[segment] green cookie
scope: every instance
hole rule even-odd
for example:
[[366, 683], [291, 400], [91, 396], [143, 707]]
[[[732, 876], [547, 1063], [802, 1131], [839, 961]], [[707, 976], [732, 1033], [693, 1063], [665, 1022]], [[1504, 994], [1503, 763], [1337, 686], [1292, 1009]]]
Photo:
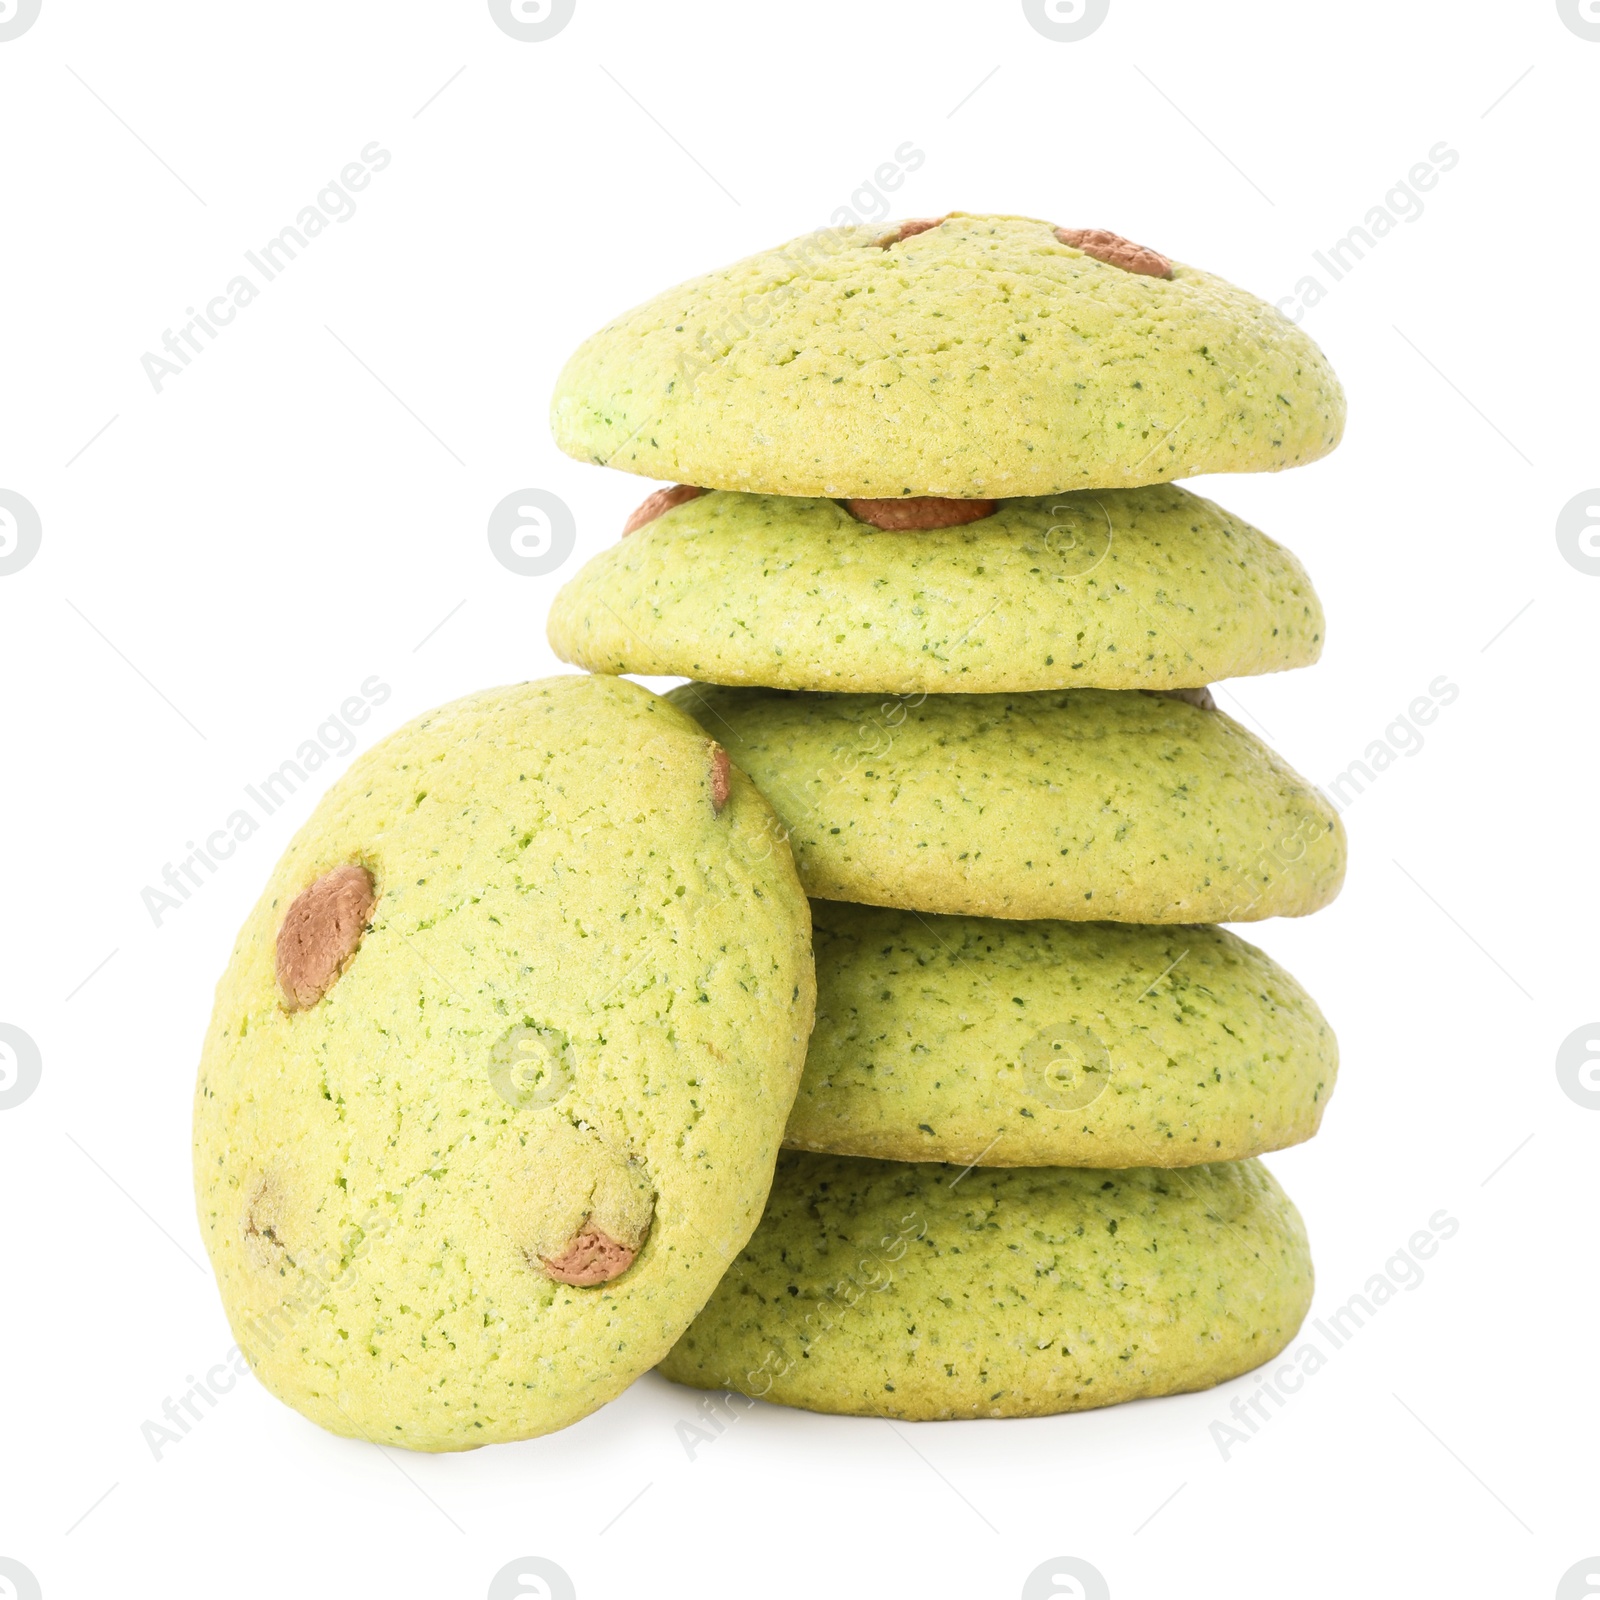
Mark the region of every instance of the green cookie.
[[892, 228], [861, 226], [816, 232], [681, 285], [622, 315], [579, 348], [558, 378], [551, 411], [556, 442], [571, 455], [662, 480], [792, 496], [1007, 498], [1079, 488], [1127, 487], [1205, 473], [1276, 470], [1317, 459], [1339, 443], [1346, 407], [1338, 381], [1314, 342], [1272, 306], [1215, 276], [1144, 253], [1172, 276], [1151, 276], [1062, 241], [1048, 222], [1019, 217], [955, 213], [909, 238]]
[[767, 804], [702, 731], [666, 701], [622, 680], [571, 676], [482, 693], [427, 714], [376, 746], [330, 789], [276, 868], [219, 984], [195, 1097], [194, 1164], [199, 1219], [235, 1338], [259, 1378], [277, 1396], [334, 1432], [422, 1450], [451, 1450], [545, 1433], [587, 1415], [656, 1363], [703, 1303], [758, 1220], [814, 1013], [807, 907]]
[[557, 596], [547, 624], [557, 656], [596, 672], [684, 676], [721, 684], [896, 693], [1021, 691], [1067, 687], [1170, 688], [1307, 665], [1320, 655], [1324, 626], [1321, 606], [1303, 569], [1289, 552], [1210, 502], [1171, 485], [1004, 501], [993, 516], [965, 526], [909, 531], [877, 531], [831, 500], [712, 493], [679, 505], [592, 560]]
[[784, 1142], [788, 1147], [858, 1156], [1005, 1166], [1179, 1167], [1241, 1158], [1299, 1143], [1315, 1134], [1338, 1071], [1336, 1040], [1319, 1010], [1293, 978], [1252, 945], [1217, 927], [1011, 921], [947, 917], [818, 901], [813, 906], [818, 992], [817, 1021]]
[[1173, 923], [1242, 921], [1312, 912], [1331, 901], [1343, 881], [1344, 829], [1328, 800], [1227, 715], [1159, 695], [1090, 689], [1010, 695], [941, 695], [903, 699], [687, 685], [668, 695], [719, 739], [768, 798], [788, 831], [802, 883], [813, 897], [926, 911], [1017, 918]]
[[974, 1169], [785, 1153], [761, 1224], [711, 1299], [661, 1365], [668, 1378], [702, 1388], [722, 1388], [809, 1410], [915, 1420], [1043, 1415], [1210, 1387], [1260, 1365], [1285, 1348], [1310, 1307], [1312, 1269], [1301, 1217], [1265, 1168], [1253, 1160], [1176, 1170]]

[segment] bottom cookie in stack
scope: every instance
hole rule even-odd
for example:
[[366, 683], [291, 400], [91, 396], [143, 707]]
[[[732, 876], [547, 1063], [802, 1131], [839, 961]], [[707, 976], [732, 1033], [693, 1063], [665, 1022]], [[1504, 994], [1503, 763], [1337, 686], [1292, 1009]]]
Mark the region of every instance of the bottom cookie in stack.
[[914, 1420], [1043, 1415], [1210, 1387], [1269, 1361], [1291, 1341], [1310, 1305], [1313, 1272], [1301, 1217], [1268, 1172], [1255, 1159], [1176, 1169], [972, 1168], [787, 1152], [781, 1157], [764, 1219], [709, 1301], [660, 1366], [665, 1376], [694, 1387], [729, 1390], [815, 1411]]

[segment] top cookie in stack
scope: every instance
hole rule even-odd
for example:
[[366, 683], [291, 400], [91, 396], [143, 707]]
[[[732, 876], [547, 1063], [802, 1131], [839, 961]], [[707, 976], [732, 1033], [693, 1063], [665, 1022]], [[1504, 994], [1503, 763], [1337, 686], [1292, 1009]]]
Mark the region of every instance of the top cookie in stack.
[[903, 500], [923, 496], [981, 500], [1150, 484], [1202, 473], [1275, 470], [1320, 458], [1338, 443], [1345, 413], [1341, 387], [1315, 344], [1269, 305], [1218, 278], [1101, 231], [1060, 229], [1031, 218], [954, 214], [942, 219], [821, 231], [677, 287], [621, 317], [580, 347], [560, 377], [552, 406], [556, 441], [570, 454], [636, 473], [714, 488], [781, 495]]
[[[569, 453], [679, 484], [649, 496], [623, 533], [557, 596], [548, 629], [558, 655], [595, 672], [689, 676], [670, 697], [725, 747], [778, 812], [815, 911], [818, 1022], [785, 1144], [765, 1222], [663, 1368], [671, 1377], [823, 1409], [917, 1417], [1031, 1414], [1198, 1386], [1246, 1370], [1284, 1346], [1309, 1304], [1310, 1266], [1298, 1214], [1251, 1157], [1313, 1135], [1337, 1071], [1334, 1038], [1310, 997], [1262, 953], [1209, 923], [1312, 912], [1336, 895], [1344, 873], [1344, 833], [1325, 798], [1210, 700], [1210, 681], [1311, 664], [1323, 644], [1322, 607], [1296, 558], [1249, 525], [1167, 481], [1187, 474], [1280, 469], [1319, 458], [1340, 440], [1344, 395], [1318, 348], [1270, 306], [1221, 280], [1109, 233], [958, 212], [942, 219], [815, 234], [671, 290], [600, 331], [567, 364], [552, 406], [556, 438]], [[1192, 1330], [1168, 1327], [1178, 1303], [1203, 1307]]]

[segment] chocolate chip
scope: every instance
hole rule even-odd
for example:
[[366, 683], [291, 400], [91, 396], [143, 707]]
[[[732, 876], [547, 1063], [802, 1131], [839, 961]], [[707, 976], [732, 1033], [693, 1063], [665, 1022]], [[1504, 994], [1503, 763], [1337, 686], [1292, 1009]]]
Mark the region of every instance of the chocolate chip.
[[351, 862], [331, 870], [313, 883], [292, 902], [278, 932], [276, 946], [276, 973], [280, 988], [290, 1010], [306, 1009], [316, 1004], [330, 989], [358, 948], [376, 898], [373, 876], [366, 868]]
[[627, 1271], [636, 1259], [638, 1248], [619, 1243], [597, 1227], [586, 1224], [558, 1257], [540, 1259], [545, 1272], [556, 1281], [573, 1286], [590, 1287], [612, 1281]]
[[642, 502], [628, 518], [622, 530], [622, 537], [657, 519], [671, 509], [703, 495], [708, 491], [701, 487], [680, 484], [655, 491]]
[[892, 231], [877, 241], [879, 248], [887, 249], [901, 241], [940, 226], [945, 219], [944, 217], [911, 219], [901, 223]]
[[713, 812], [719, 816], [729, 797], [731, 790], [731, 768], [727, 752], [714, 741], [711, 745], [710, 781]]
[[845, 502], [847, 509], [859, 520], [886, 531], [927, 530], [970, 523], [993, 515], [998, 502], [987, 499], [952, 499], [929, 496], [912, 496], [896, 499], [850, 499]]
[[1054, 235], [1061, 243], [1078, 249], [1097, 260], [1135, 274], [1170, 280], [1174, 274], [1171, 263], [1159, 253], [1106, 230], [1055, 228]]
[[532, 1271], [563, 1283], [586, 1287], [610, 1281], [627, 1271], [645, 1244], [654, 1221], [655, 1195], [646, 1164], [631, 1151], [589, 1126], [556, 1114], [553, 1107], [533, 1107], [513, 1113], [518, 1130], [492, 1157], [493, 1206], [510, 1243]]

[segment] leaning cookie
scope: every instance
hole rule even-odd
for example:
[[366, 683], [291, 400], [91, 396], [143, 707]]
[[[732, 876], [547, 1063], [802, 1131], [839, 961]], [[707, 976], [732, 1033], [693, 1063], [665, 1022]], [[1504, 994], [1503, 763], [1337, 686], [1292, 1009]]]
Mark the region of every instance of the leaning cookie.
[[834, 500], [680, 491], [674, 506], [641, 506], [647, 522], [592, 561], [557, 595], [546, 628], [557, 656], [596, 672], [683, 676], [723, 684], [887, 693], [1016, 691], [1077, 687], [1165, 689], [1308, 665], [1321, 654], [1323, 611], [1305, 571], [1288, 551], [1212, 503], [1173, 485], [1001, 501], [987, 517], [959, 527], [879, 530]]
[[661, 480], [791, 496], [996, 498], [1153, 483], [1202, 473], [1276, 470], [1316, 459], [1339, 443], [1346, 409], [1340, 385], [1316, 344], [1274, 307], [1222, 279], [1111, 235], [1022, 217], [955, 213], [916, 224], [848, 227], [811, 234], [674, 288], [618, 318], [579, 348], [559, 377], [551, 410], [556, 442], [571, 455]]
[[668, 695], [724, 744], [769, 800], [788, 831], [802, 883], [812, 897], [932, 912], [1002, 917], [1153, 923], [1228, 922], [1310, 913], [1335, 898], [1346, 870], [1344, 829], [1330, 803], [1267, 747], [1226, 715], [1169, 695], [1089, 689], [1009, 695], [934, 695], [904, 699], [687, 685]]
[[811, 1027], [814, 993], [807, 906], [767, 805], [706, 734], [669, 703], [619, 679], [567, 677], [482, 693], [427, 714], [376, 746], [333, 786], [291, 845], [246, 923], [218, 988], [194, 1109], [194, 1171], [200, 1222], [235, 1338], [259, 1378], [277, 1396], [333, 1432], [424, 1450], [451, 1450], [544, 1433], [585, 1416], [654, 1364], [694, 1315], [758, 1220]]
[[1261, 951], [1219, 927], [1021, 921], [937, 916], [818, 900], [812, 905], [819, 1002], [804, 1075], [785, 1134], [785, 1146], [847, 1155], [996, 1166], [1175, 1167], [1243, 1158], [1302, 1142], [1316, 1133], [1337, 1075], [1337, 1047], [1332, 1031], [1306, 991]]
[[711, 1299], [660, 1367], [669, 1379], [702, 1388], [721, 1388], [815, 1411], [915, 1420], [1047, 1415], [1209, 1387], [1257, 1367], [1283, 1350], [1300, 1326], [1312, 1298], [1312, 1264], [1300, 1216], [1268, 1172], [1255, 1160], [1176, 1170], [990, 1169], [785, 1153], [760, 1226]]

